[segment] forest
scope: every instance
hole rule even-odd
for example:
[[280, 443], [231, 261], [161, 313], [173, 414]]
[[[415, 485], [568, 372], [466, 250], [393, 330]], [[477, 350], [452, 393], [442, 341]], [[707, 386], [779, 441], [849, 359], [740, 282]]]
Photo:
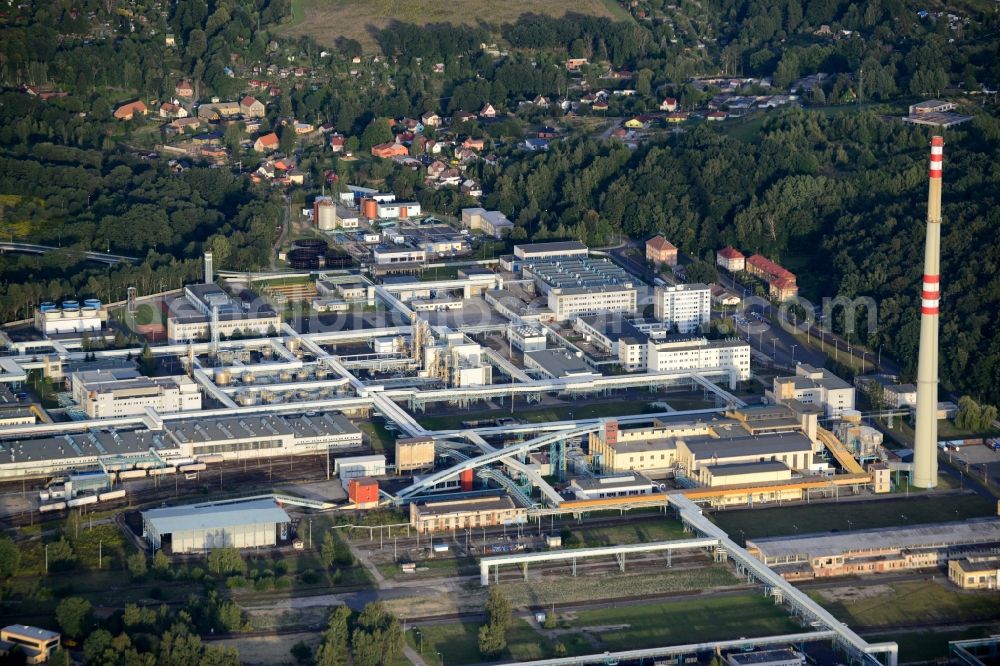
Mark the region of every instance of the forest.
[[[662, 232], [686, 253], [713, 263], [715, 250], [726, 245], [767, 255], [798, 273], [804, 296], [818, 303], [823, 296], [873, 297], [879, 305], [876, 330], [857, 330], [853, 339], [897, 357], [910, 377], [915, 370], [926, 201], [928, 129], [888, 122], [874, 113], [845, 113], [833, 116], [795, 109], [767, 117], [757, 142], [746, 142], [703, 126], [663, 143], [649, 145], [632, 152], [622, 144], [581, 139], [561, 142], [550, 150], [501, 169], [485, 169], [486, 207], [503, 209], [517, 224], [516, 236], [533, 240], [575, 238], [596, 245], [612, 241], [612, 234], [623, 232], [636, 239]], [[1000, 396], [996, 380], [1000, 375], [1000, 339], [995, 333], [1000, 322], [1000, 245], [1000, 173], [996, 168], [1000, 137], [1000, 120], [983, 115], [968, 130], [947, 132], [943, 241], [942, 380], [947, 390], [970, 392], [994, 404]], [[839, 315], [834, 326], [843, 332], [844, 321]]]

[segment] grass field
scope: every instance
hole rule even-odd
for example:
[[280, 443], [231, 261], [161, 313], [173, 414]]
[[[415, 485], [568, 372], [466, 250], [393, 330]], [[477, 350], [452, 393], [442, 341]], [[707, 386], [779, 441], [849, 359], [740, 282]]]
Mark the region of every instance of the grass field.
[[630, 16], [612, 0], [512, 0], [501, 4], [484, 3], [479, 0], [460, 0], [424, 2], [407, 2], [403, 0], [292, 0], [292, 20], [280, 28], [282, 33], [289, 36], [308, 35], [322, 44], [331, 45], [339, 36], [358, 40], [367, 51], [377, 47], [372, 32], [387, 26], [394, 21], [423, 25], [431, 23], [445, 23], [475, 25], [482, 22], [496, 25], [515, 22], [522, 14], [529, 13], [564, 16], [567, 12], [615, 18], [619, 20], [631, 20]]
[[572, 538], [568, 543], [564, 541], [564, 546], [597, 547], [611, 545], [616, 545], [680, 539], [691, 536], [684, 532], [681, 523], [675, 520], [661, 517], [656, 519], [629, 522], [618, 525], [603, 527], [571, 529]]
[[[560, 629], [558, 640], [566, 647], [568, 656], [590, 654], [606, 650], [638, 649], [656, 646], [714, 640], [734, 635], [751, 636], [786, 633], [802, 629], [783, 610], [761, 595], [740, 594], [717, 598], [691, 599], [562, 613], [558, 613]], [[437, 666], [442, 660], [446, 664], [470, 664], [484, 661], [478, 650], [477, 635], [479, 625], [475, 623], [452, 623], [419, 627], [420, 639], [414, 631], [407, 631], [407, 642], [416, 649], [422, 645], [422, 653], [429, 666]], [[502, 660], [526, 661], [553, 657], [554, 644], [523, 620], [517, 619], [507, 634], [508, 649]]]
[[809, 591], [809, 595], [824, 606], [839, 619], [853, 626], [873, 628], [898, 626], [914, 623], [924, 623], [997, 622], [1000, 606], [995, 591], [964, 591], [953, 586], [942, 576], [937, 576], [933, 582], [925, 581], [900, 582], [861, 588], [858, 594], [846, 598], [842, 588], [826, 591]]
[[596, 629], [588, 632], [598, 639], [604, 650], [636, 649], [664, 645], [702, 642], [737, 636], [755, 636], [788, 633], [801, 630], [800, 626], [790, 618], [784, 610], [762, 595], [749, 593], [715, 598], [685, 599], [667, 602], [589, 610], [576, 612], [566, 621], [571, 628], [604, 627], [615, 625], [628, 625], [614, 630]]
[[864, 637], [870, 642], [895, 641], [899, 646], [899, 663], [926, 662], [948, 656], [948, 642], [952, 641], [984, 638], [997, 633], [1000, 629], [1000, 622], [990, 626], [975, 626], [960, 630], [940, 630], [924, 629], [917, 631], [891, 633], [865, 634]]
[[741, 529], [747, 538], [773, 537], [837, 530], [843, 531], [961, 520], [995, 515], [997, 509], [993, 503], [976, 494], [942, 497], [923, 496], [874, 501], [861, 503], [855, 502], [829, 503], [766, 509], [754, 509], [713, 513], [711, 519], [738, 541], [741, 537]]

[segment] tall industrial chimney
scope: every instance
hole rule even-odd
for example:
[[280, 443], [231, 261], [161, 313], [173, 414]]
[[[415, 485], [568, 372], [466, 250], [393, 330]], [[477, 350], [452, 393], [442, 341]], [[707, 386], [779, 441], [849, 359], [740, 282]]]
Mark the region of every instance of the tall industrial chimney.
[[213, 258], [212, 252], [204, 252], [204, 284], [210, 284], [214, 281]]
[[937, 452], [938, 345], [940, 280], [939, 270], [940, 258], [941, 196], [944, 140], [939, 136], [933, 136], [931, 144], [927, 225], [921, 305], [921, 320], [917, 383], [916, 428], [912, 485], [922, 488], [935, 488], [938, 482]]

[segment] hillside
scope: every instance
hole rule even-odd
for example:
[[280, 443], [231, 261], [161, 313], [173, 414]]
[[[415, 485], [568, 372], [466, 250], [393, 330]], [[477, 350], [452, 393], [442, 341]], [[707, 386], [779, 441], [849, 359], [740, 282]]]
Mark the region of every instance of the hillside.
[[568, 13], [610, 17], [620, 20], [632, 19], [614, 0], [512, 0], [496, 3], [467, 0], [292, 0], [292, 21], [280, 27], [279, 33], [291, 37], [309, 36], [324, 45], [333, 45], [338, 38], [356, 39], [367, 51], [378, 48], [371, 31], [383, 28], [395, 21], [417, 24], [444, 23], [472, 25], [487, 23], [497, 25], [515, 21], [524, 13], [534, 13], [560, 17]]

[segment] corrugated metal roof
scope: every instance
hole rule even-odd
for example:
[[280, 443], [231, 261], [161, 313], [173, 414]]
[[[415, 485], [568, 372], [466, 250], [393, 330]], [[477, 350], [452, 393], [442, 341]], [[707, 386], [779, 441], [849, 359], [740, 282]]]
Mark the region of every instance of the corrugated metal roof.
[[268, 523], [289, 523], [290, 519], [286, 512], [272, 500], [256, 500], [252, 501], [218, 505], [169, 507], [149, 510], [142, 513], [144, 521], [150, 524], [160, 535], [193, 530], [227, 528], [248, 525]]

